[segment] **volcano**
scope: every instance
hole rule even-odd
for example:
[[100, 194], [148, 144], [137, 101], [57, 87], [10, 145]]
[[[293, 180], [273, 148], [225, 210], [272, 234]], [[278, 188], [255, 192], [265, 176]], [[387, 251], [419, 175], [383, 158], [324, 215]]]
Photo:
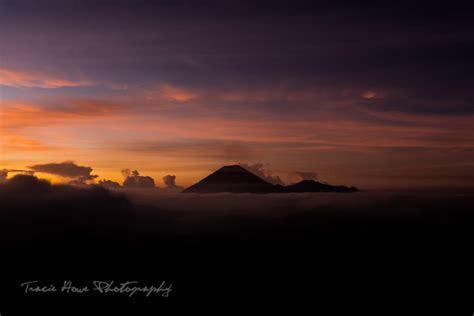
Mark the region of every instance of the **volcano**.
[[359, 191], [356, 187], [336, 186], [326, 184], [311, 180], [304, 180], [295, 184], [286, 186], [278, 185], [274, 185], [266, 181], [244, 168], [238, 165], [229, 165], [221, 168], [195, 184], [182, 191], [184, 193], [217, 193], [221, 192], [238, 193], [292, 193], [315, 192], [355, 192]]
[[229, 165], [221, 168], [195, 184], [184, 190], [183, 193], [216, 193], [220, 192], [241, 193], [267, 193], [276, 192], [275, 186], [267, 182], [239, 165]]

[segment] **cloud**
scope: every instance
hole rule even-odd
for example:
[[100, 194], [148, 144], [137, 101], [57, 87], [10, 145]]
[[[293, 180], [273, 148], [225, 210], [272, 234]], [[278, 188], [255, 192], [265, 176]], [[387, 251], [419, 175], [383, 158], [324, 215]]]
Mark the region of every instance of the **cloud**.
[[125, 168], [121, 170], [121, 172], [124, 178], [127, 178], [129, 175], [130, 177], [131, 171], [129, 168]]
[[250, 240], [255, 238], [261, 240], [303, 240], [320, 237], [329, 232], [332, 239], [335, 233], [345, 237], [361, 236], [366, 231], [392, 234], [398, 239], [400, 228], [409, 230], [415, 234], [426, 229], [427, 224], [438, 230], [441, 223], [446, 229], [449, 225], [466, 228], [470, 233], [473, 218], [470, 210], [474, 204], [472, 190], [439, 193], [427, 191], [422, 193], [387, 191], [363, 192], [352, 195], [346, 195], [335, 193], [302, 193], [280, 194], [234, 194], [230, 193], [210, 194], [160, 194], [160, 190], [130, 190], [125, 193], [135, 203], [151, 207], [139, 213], [144, 229], [154, 233], [159, 232], [191, 239], [196, 236], [213, 238], [220, 241], [226, 238]]
[[31, 71], [22, 71], [4, 68], [0, 68], [0, 86], [35, 88], [53, 89], [67, 87], [76, 87], [90, 85], [89, 82], [80, 80], [76, 81], [66, 79], [53, 76], [43, 73]]
[[183, 189], [183, 187], [179, 186], [176, 185], [176, 176], [174, 175], [167, 175], [163, 177], [163, 181], [165, 185], [166, 188], [173, 189]]
[[111, 180], [103, 179], [104, 180], [100, 180], [98, 184], [106, 188], [116, 188], [121, 187], [119, 183]]
[[133, 206], [125, 196], [113, 193], [99, 186], [88, 186], [83, 188], [66, 185], [53, 185], [47, 181], [30, 175], [17, 175], [0, 184], [0, 202], [2, 209], [0, 216], [0, 239], [5, 240], [10, 240], [14, 243], [30, 245], [33, 239], [37, 247], [46, 246], [57, 246], [62, 249], [74, 249], [74, 245], [80, 244], [94, 247], [105, 241], [111, 246], [126, 243], [135, 228], [135, 219], [133, 211]]
[[286, 184], [281, 180], [282, 179], [278, 176], [274, 176], [272, 175], [273, 171], [265, 170], [264, 168], [264, 164], [262, 163], [258, 163], [251, 165], [250, 165], [243, 163], [239, 163], [239, 165], [263, 179], [275, 185], [277, 184], [284, 185]]
[[[93, 180], [88, 178], [90, 177], [85, 176], [87, 177], [80, 177], [76, 179], [71, 180], [67, 183], [70, 185], [77, 186], [87, 186], [89, 185], [88, 181]], [[93, 177], [97, 177], [97, 175], [93, 175]]]
[[[159, 96], [166, 100], [176, 101], [179, 102], [184, 102], [192, 100], [198, 98], [198, 94], [195, 92], [186, 89], [180, 88], [167, 84], [160, 86], [158, 93]], [[147, 97], [152, 98], [153, 98], [153, 94], [151, 94]]]
[[132, 188], [155, 188], [155, 182], [153, 178], [148, 176], [141, 176], [138, 171], [139, 170], [135, 170], [130, 172], [130, 169], [122, 169], [122, 174], [126, 177], [123, 183], [123, 187]]
[[7, 179], [8, 174], [8, 170], [4, 169], [2, 170], [0, 170], [0, 183], [6, 181]]
[[15, 100], [2, 100], [2, 116], [3, 120], [0, 123], [0, 129], [17, 130], [22, 128], [35, 127], [50, 127], [62, 124], [81, 123], [89, 123], [95, 120], [101, 120], [101, 122], [123, 116], [126, 106], [118, 103], [103, 100], [79, 98], [78, 99], [56, 98], [47, 102], [33, 103], [35, 102], [22, 102]]
[[37, 172], [39, 172], [51, 174], [73, 179], [71, 184], [83, 184], [98, 177], [98, 175], [91, 174], [93, 170], [91, 167], [83, 166], [76, 165], [73, 161], [67, 161], [60, 163], [52, 163], [35, 165], [27, 167]]
[[[204, 258], [200, 265], [215, 269], [215, 261], [225, 255], [232, 261], [243, 253], [260, 257], [271, 255], [264, 263], [269, 266], [282, 258], [282, 251], [292, 260], [295, 253], [315, 257], [307, 251], [317, 245], [317, 260], [334, 262], [338, 273], [347, 268], [343, 257], [355, 253], [370, 257], [380, 256], [380, 249], [387, 249], [386, 254], [393, 258], [394, 249], [410, 255], [428, 248], [429, 258], [439, 258], [440, 250], [449, 249], [446, 254], [453, 254], [452, 248], [465, 252], [472, 234], [474, 195], [456, 192], [452, 194], [376, 192], [351, 195], [329, 194], [289, 194], [285, 195], [217, 194], [208, 195], [158, 194], [159, 190], [128, 190], [123, 196], [95, 186], [86, 189], [52, 185], [33, 177], [21, 176], [0, 185], [0, 237], [3, 254], [9, 254], [8, 246], [18, 250], [18, 254], [43, 255], [45, 264], [57, 269], [56, 260], [84, 257], [78, 265], [94, 258], [93, 266], [110, 269], [109, 263], [125, 265], [123, 258], [127, 255], [131, 257], [137, 271], [156, 269], [157, 262], [144, 263], [140, 258], [147, 258], [158, 250], [166, 262], [165, 268], [182, 273], [193, 258]], [[305, 267], [314, 268], [314, 264], [302, 265], [299, 259], [290, 272], [300, 271], [303, 278], [308, 276]], [[245, 277], [243, 286], [249, 285]], [[342, 250], [345, 255], [336, 256]], [[252, 268], [256, 265], [251, 261]]]
[[0, 131], [2, 134], [2, 144], [3, 150], [14, 152], [38, 152], [53, 151], [57, 149], [55, 146], [52, 146], [44, 142], [30, 137], [26, 137], [6, 130]]
[[9, 172], [10, 173], [17, 173], [27, 175], [33, 175], [34, 173], [34, 171], [28, 170], [8, 169], [0, 169], [0, 183], [3, 182], [7, 181]]
[[361, 97], [365, 99], [379, 99], [384, 97], [384, 94], [380, 92], [372, 90], [368, 90], [363, 93], [362, 93]]

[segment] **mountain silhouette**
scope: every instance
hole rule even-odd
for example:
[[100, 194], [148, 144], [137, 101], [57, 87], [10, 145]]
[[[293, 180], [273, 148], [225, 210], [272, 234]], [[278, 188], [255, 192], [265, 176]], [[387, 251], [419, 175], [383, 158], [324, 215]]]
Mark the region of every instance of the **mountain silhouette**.
[[312, 180], [304, 180], [293, 185], [285, 186], [281, 186], [280, 190], [283, 192], [355, 192], [359, 191], [357, 188], [353, 187], [340, 186], [336, 186], [325, 184]]
[[335, 186], [325, 184], [311, 180], [304, 180], [295, 184], [286, 186], [278, 185], [274, 185], [266, 181], [244, 168], [238, 165], [229, 165], [221, 168], [195, 184], [182, 191], [184, 193], [217, 193], [221, 192], [238, 193], [264, 193], [319, 192], [355, 192], [359, 190], [355, 187]]
[[183, 193], [216, 193], [220, 192], [243, 193], [270, 193], [275, 191], [275, 187], [239, 165], [230, 165], [228, 166], [224, 166], [192, 186], [184, 190]]

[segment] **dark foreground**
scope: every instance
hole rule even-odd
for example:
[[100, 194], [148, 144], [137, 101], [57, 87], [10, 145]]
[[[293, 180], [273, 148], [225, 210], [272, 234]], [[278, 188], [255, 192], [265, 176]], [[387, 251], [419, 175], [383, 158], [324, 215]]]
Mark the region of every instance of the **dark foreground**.
[[[474, 198], [470, 193], [392, 193], [384, 194], [356, 193], [342, 197], [338, 194], [293, 194], [282, 197], [246, 195], [177, 195], [159, 196], [152, 192], [135, 192], [126, 196], [97, 188], [89, 189], [50, 186], [33, 178], [18, 178], [0, 186], [2, 258], [0, 314], [5, 315], [116, 315], [160, 315], [202, 311], [224, 315], [231, 313], [247, 314], [285, 312], [291, 315], [308, 314], [358, 314], [473, 315], [474, 306], [472, 243]], [[92, 291], [88, 293], [25, 293], [21, 283], [36, 280], [43, 285], [57, 284], [59, 288], [68, 280], [78, 287], [89, 285], [95, 280], [119, 283], [138, 280], [143, 285], [160, 285], [162, 281], [173, 285], [169, 297], [137, 293], [131, 297], [118, 293], [105, 295]]]

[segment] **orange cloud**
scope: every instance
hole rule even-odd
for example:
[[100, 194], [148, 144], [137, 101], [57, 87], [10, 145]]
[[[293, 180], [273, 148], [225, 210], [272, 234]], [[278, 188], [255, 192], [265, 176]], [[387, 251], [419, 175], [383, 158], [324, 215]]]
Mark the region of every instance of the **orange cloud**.
[[14, 87], [38, 88], [51, 89], [66, 87], [74, 87], [90, 85], [90, 82], [80, 80], [78, 81], [74, 81], [56, 77], [49, 74], [37, 72], [29, 71], [22, 71], [3, 68], [0, 68], [0, 85]]
[[379, 92], [372, 90], [367, 90], [362, 94], [362, 98], [367, 99], [372, 99], [383, 98], [383, 95]]
[[104, 101], [79, 99], [79, 100], [62, 101], [62, 105], [52, 106], [44, 106], [36, 104], [11, 101], [4, 101], [4, 106], [0, 111], [1, 117], [0, 128], [15, 129], [29, 127], [36, 127], [47, 126], [53, 124], [89, 120], [96, 118], [113, 118], [118, 116], [124, 111], [124, 107], [119, 104]]
[[1, 139], [1, 149], [7, 151], [16, 151], [39, 152], [44, 152], [53, 150], [54, 148], [38, 140], [28, 137], [17, 135], [4, 135]]
[[[122, 117], [124, 110], [123, 106], [115, 103], [96, 100], [89, 100], [81, 99], [75, 100], [63, 101], [62, 105], [50, 106], [44, 106], [37, 104], [12, 101], [4, 101], [0, 110], [0, 149], [3, 155], [21, 152], [39, 152], [56, 151], [61, 148], [73, 146], [71, 142], [64, 141], [64, 138], [69, 139], [62, 128], [66, 127], [70, 127], [74, 124], [79, 124], [79, 126], [90, 123], [116, 119], [118, 117]], [[77, 139], [78, 135], [73, 135], [73, 139]]]
[[[374, 118], [365, 112], [360, 112], [355, 111], [339, 114], [321, 113], [317, 115], [308, 114], [306, 118], [292, 119], [258, 117], [249, 119], [244, 115], [242, 119], [226, 117], [218, 115], [207, 115], [192, 117], [183, 117], [168, 119], [164, 116], [160, 115], [149, 117], [142, 117], [139, 121], [131, 120], [120, 126], [124, 130], [131, 130], [148, 135], [152, 138], [158, 133], [175, 137], [191, 139], [237, 140], [255, 142], [284, 143], [294, 142], [300, 144], [306, 150], [324, 150], [338, 148], [343, 148], [350, 150], [366, 151], [369, 147], [404, 147], [461, 148], [474, 147], [473, 129], [474, 117], [444, 116], [446, 123], [440, 124], [440, 117], [425, 115], [407, 115], [403, 114], [385, 117], [385, 115]], [[392, 118], [404, 118], [399, 124], [395, 122], [387, 124], [386, 120]], [[407, 124], [418, 121], [422, 124]]]
[[162, 99], [171, 101], [184, 102], [189, 101], [195, 99], [199, 97], [198, 93], [190, 90], [176, 87], [168, 84], [165, 84], [159, 87], [158, 91], [148, 93], [148, 99], [152, 99], [157, 97]]

